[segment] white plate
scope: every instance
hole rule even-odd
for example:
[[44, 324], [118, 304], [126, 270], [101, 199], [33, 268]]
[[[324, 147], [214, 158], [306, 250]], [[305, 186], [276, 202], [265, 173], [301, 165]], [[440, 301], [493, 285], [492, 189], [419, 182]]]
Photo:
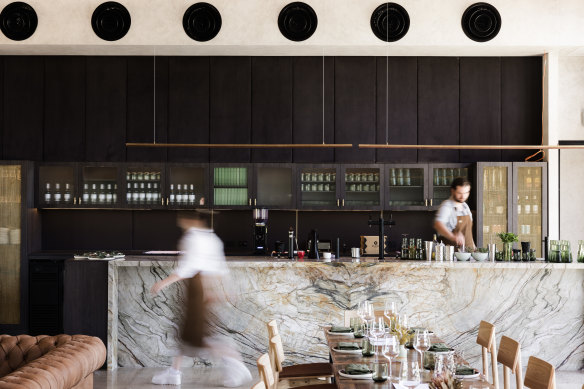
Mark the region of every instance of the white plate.
[[74, 259], [88, 259], [88, 257], [86, 256], [74, 256]]
[[336, 332], [332, 332], [329, 330], [327, 330], [327, 332], [329, 335], [340, 336], [348, 336], [353, 337], [353, 332], [344, 333]]
[[470, 375], [455, 375], [454, 377], [458, 379], [474, 379], [479, 377], [480, 375], [480, 374], [475, 368], [475, 372], [477, 373]]
[[334, 348], [332, 348], [332, 350], [339, 353], [352, 354], [362, 354], [362, 349], [354, 350], [346, 350]]
[[344, 373], [344, 370], [340, 370], [339, 373], [340, 376], [345, 378], [352, 379], [372, 379], [372, 373], [357, 375], [353, 375]]

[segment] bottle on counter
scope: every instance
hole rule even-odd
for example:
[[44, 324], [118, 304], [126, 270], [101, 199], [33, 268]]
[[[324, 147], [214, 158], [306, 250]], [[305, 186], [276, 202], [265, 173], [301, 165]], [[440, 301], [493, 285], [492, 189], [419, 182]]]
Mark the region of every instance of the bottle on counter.
[[[433, 234], [433, 243], [432, 247], [434, 248], [437, 247], [438, 244], [437, 239], [437, 235], [435, 234]], [[436, 258], [436, 254], [434, 249], [432, 252], [432, 260], [435, 260]]]

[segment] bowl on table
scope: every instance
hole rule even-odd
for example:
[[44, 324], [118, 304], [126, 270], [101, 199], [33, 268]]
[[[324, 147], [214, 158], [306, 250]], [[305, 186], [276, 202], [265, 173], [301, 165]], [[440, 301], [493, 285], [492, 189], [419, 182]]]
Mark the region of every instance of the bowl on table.
[[487, 260], [488, 256], [488, 252], [473, 252], [472, 255], [473, 259], [474, 259], [477, 261], [483, 261]]
[[471, 255], [471, 253], [465, 252], [455, 252], [454, 254], [457, 260], [460, 261], [467, 261], [470, 259]]

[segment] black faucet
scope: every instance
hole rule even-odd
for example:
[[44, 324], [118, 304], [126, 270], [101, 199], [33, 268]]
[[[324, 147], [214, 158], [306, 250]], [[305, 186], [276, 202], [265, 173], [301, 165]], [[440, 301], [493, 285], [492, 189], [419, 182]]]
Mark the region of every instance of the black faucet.
[[385, 253], [384, 230], [384, 226], [386, 225], [390, 226], [395, 225], [395, 221], [392, 220], [392, 215], [390, 215], [390, 220], [385, 221], [382, 213], [377, 221], [373, 221], [369, 215], [368, 226], [370, 227], [374, 225], [379, 225], [379, 259], [383, 261]]

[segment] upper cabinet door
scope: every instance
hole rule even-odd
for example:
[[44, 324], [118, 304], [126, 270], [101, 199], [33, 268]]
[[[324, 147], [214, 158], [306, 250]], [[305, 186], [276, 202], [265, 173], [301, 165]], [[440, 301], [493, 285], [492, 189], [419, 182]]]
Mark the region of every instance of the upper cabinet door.
[[249, 164], [213, 164], [211, 167], [211, 177], [212, 201], [211, 206], [215, 209], [248, 209], [254, 206], [253, 187], [253, 167]]
[[[451, 185], [453, 180], [458, 177], [463, 177], [471, 182], [471, 164], [429, 164], [428, 181], [429, 205], [431, 210], [437, 210], [442, 202], [450, 197], [451, 193]], [[475, 201], [476, 195], [476, 187], [473, 194], [471, 190], [471, 194], [467, 202], [471, 210], [476, 209]]]
[[85, 124], [85, 57], [54, 57], [45, 57], [45, 98], [43, 152], [45, 161], [81, 161], [85, 160], [84, 136], [83, 131]]
[[[417, 106], [418, 102], [417, 79], [418, 70], [416, 57], [377, 57], [377, 108], [376, 115], [377, 121], [376, 144], [417, 144]], [[395, 149], [389, 150], [377, 149], [377, 162], [408, 163], [417, 163], [417, 149]]]
[[[293, 57], [293, 68], [294, 72], [293, 81], [293, 143], [298, 144], [319, 144], [323, 143], [334, 144], [334, 57]], [[293, 162], [318, 163], [334, 162], [334, 149], [293, 149]]]
[[[418, 64], [418, 144], [423, 145], [459, 145], [459, 63], [457, 57], [419, 57]], [[418, 150], [418, 162], [459, 162], [459, 150], [430, 150]]]
[[342, 169], [337, 165], [322, 165], [317, 164], [313, 165], [299, 165], [297, 169], [297, 178], [298, 208], [307, 210], [311, 209], [322, 210], [327, 210], [342, 209], [341, 201], [342, 193], [341, 185], [344, 182], [340, 176]]
[[259, 207], [277, 209], [296, 209], [295, 167], [290, 164], [259, 164], [254, 167], [254, 194], [253, 205]]
[[385, 191], [386, 197], [384, 208], [391, 210], [429, 210], [428, 173], [428, 164], [388, 164], [386, 167]]
[[[222, 143], [245, 144], [251, 143], [251, 78], [252, 73], [251, 64], [251, 57], [211, 57], [210, 78], [210, 143]], [[251, 159], [251, 153], [249, 149], [232, 149], [212, 148], [210, 152], [210, 162], [233, 162], [248, 163]]]
[[[167, 139], [167, 132], [168, 82], [168, 57], [154, 57], [134, 56], [127, 59], [128, 72], [127, 77], [127, 118], [126, 141], [140, 143], [165, 143]], [[163, 148], [143, 148], [129, 147], [126, 151], [128, 161], [145, 162], [165, 162], [167, 149]]]
[[343, 180], [341, 186], [342, 191], [341, 198], [341, 208], [345, 209], [364, 210], [377, 210], [382, 209], [383, 205], [384, 192], [383, 181], [384, 173], [382, 165], [343, 165]]
[[77, 163], [68, 163], [56, 164], [43, 164], [38, 166], [37, 175], [37, 188], [36, 190], [37, 196], [35, 204], [39, 208], [49, 208], [53, 207], [60, 208], [67, 208], [76, 206], [80, 204], [81, 194], [78, 181], [79, 175]]
[[126, 84], [127, 58], [119, 57], [101, 56], [103, 57], [88, 57], [86, 69], [86, 102], [85, 133], [86, 161], [108, 161], [123, 162], [126, 158], [126, 104], [127, 94]]
[[23, 160], [32, 160], [39, 161], [43, 159], [43, 109], [44, 57], [38, 56], [5, 56], [4, 61], [3, 124], [1, 129], [3, 154], [4, 159]]
[[[184, 143], [209, 144], [209, 57], [172, 57], [169, 61], [168, 143]], [[209, 148], [173, 148], [168, 150], [167, 158], [169, 162], [209, 162]]]
[[[292, 131], [292, 57], [253, 57], [252, 62], [252, 143], [259, 144], [288, 144], [293, 142]], [[252, 162], [292, 162], [292, 151], [288, 149], [253, 149], [252, 154]]]
[[[502, 145], [536, 145], [542, 143], [542, 123], [541, 119], [542, 105], [542, 57], [525, 57], [517, 58], [504, 56], [501, 60], [502, 110]], [[536, 150], [502, 150], [502, 161], [524, 161], [527, 156], [533, 154]]]
[[375, 143], [376, 137], [376, 74], [376, 57], [335, 57], [335, 143], [349, 143], [354, 144], [353, 149], [335, 149], [335, 162], [363, 162], [370, 163], [375, 160], [375, 150], [358, 149], [356, 145], [363, 143]]
[[[460, 145], [478, 145], [483, 144], [496, 145], [501, 144], [501, 59], [496, 57], [490, 58], [460, 58]], [[460, 162], [495, 161], [501, 161], [501, 150], [460, 150]]]

